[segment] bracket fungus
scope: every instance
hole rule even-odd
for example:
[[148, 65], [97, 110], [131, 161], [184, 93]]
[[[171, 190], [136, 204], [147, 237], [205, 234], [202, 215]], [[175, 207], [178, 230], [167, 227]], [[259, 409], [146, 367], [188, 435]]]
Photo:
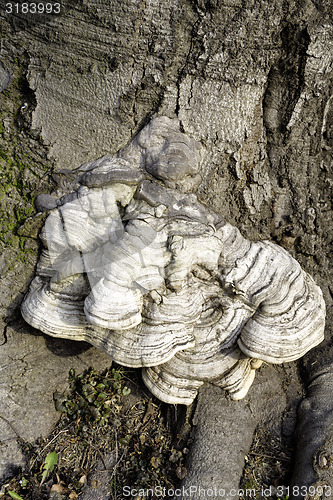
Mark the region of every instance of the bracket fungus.
[[204, 381], [209, 381], [227, 390], [233, 399], [243, 398], [252, 384], [256, 370], [262, 362], [280, 363], [297, 359], [323, 340], [325, 308], [321, 290], [288, 252], [269, 241], [252, 242], [243, 237], [237, 228], [225, 222], [222, 217], [199, 202], [193, 191], [200, 183], [199, 162], [200, 150], [197, 142], [180, 132], [178, 119], [159, 117], [153, 119], [126, 147], [113, 156], [106, 156], [84, 165], [73, 171], [65, 193], [55, 201], [41, 234], [43, 248], [36, 273], [21, 308], [24, 319], [34, 327], [49, 335], [88, 342], [104, 350], [116, 362], [127, 367], [142, 367], [144, 381], [153, 394], [167, 403], [191, 404]]

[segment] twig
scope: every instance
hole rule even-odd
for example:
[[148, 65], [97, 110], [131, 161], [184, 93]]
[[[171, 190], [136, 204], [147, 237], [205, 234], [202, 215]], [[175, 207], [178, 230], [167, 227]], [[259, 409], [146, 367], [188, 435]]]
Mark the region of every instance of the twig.
[[54, 438], [46, 444], [42, 450], [40, 450], [40, 451], [33, 461], [32, 460], [31, 467], [29, 468], [33, 468], [38, 458], [52, 442], [57, 439], [58, 436], [63, 433], [68, 432], [68, 427], [71, 425], [68, 425], [67, 428], [62, 430], [58, 432]]
[[100, 451], [101, 450], [97, 449], [97, 453], [98, 453], [102, 462], [104, 466], [104, 469], [107, 470], [108, 470], [106, 463], [104, 459], [104, 457]]
[[51, 439], [44, 447], [40, 452], [40, 454], [54, 441], [55, 441], [60, 434], [68, 432], [68, 428], [67, 428], [65, 429], [64, 429], [58, 432], [58, 434]]
[[256, 456], [268, 458], [277, 460], [286, 461], [290, 462], [290, 458], [274, 457], [276, 456], [269, 455], [258, 453], [253, 452], [249, 452], [248, 455], [254, 455]]

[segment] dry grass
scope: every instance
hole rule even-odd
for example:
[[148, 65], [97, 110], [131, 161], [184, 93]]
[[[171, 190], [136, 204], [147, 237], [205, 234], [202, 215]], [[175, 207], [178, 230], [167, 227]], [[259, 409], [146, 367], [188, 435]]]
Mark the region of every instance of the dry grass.
[[289, 484], [293, 450], [287, 447], [280, 437], [275, 437], [268, 431], [260, 427], [255, 432], [251, 448], [245, 459], [245, 465], [240, 487], [245, 490], [255, 490], [256, 496], [245, 496], [242, 498], [260, 499], [263, 488], [267, 491], [272, 491], [272, 496], [265, 496], [266, 500], [278, 498], [274, 492], [276, 488]]
[[[184, 464], [188, 444], [186, 439], [177, 437], [171, 430], [173, 423], [165, 405], [144, 392], [136, 371], [126, 372], [120, 367], [113, 367], [102, 373], [97, 373], [90, 369], [82, 374], [70, 373], [68, 394], [55, 394], [56, 407], [62, 412], [59, 422], [48, 439], [35, 444], [21, 443], [28, 459], [26, 469], [9, 483], [7, 490], [14, 491], [26, 500], [40, 500], [48, 499], [51, 491], [58, 491], [64, 500], [79, 498], [82, 489], [89, 479], [90, 473], [98, 468], [107, 473], [108, 482], [111, 498], [120, 499], [123, 486], [128, 485], [135, 488], [174, 487], [186, 471]], [[58, 464], [44, 485], [40, 489], [41, 470], [45, 458], [50, 451], [57, 452], [59, 459]], [[6, 493], [4, 499], [10, 500], [10, 496]]]

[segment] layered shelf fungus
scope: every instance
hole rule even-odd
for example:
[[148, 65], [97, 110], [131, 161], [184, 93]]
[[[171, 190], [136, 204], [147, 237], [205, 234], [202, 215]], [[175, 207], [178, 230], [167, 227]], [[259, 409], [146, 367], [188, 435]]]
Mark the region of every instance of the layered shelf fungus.
[[46, 208], [51, 209], [41, 235], [43, 249], [34, 279], [22, 305], [23, 318], [31, 325], [49, 335], [88, 342], [104, 350], [118, 364], [130, 367], [143, 367], [143, 380], [153, 394], [167, 403], [191, 404], [203, 382], [209, 381], [227, 390], [233, 399], [242, 399], [252, 384], [256, 370], [262, 362], [279, 363], [296, 360], [323, 340], [325, 307], [321, 291], [314, 281], [284, 249], [268, 241], [252, 242], [242, 237], [239, 231], [201, 203], [192, 192], [200, 182], [199, 162], [200, 149], [197, 143], [179, 131], [179, 120], [159, 117], [153, 119], [130, 143], [115, 156], [106, 156], [82, 166], [72, 172], [62, 197], [47, 201]]

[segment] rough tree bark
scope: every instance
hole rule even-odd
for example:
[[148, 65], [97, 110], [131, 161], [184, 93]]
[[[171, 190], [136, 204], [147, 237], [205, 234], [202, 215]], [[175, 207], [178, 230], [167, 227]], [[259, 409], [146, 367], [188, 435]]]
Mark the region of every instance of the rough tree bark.
[[[2, 183], [2, 209], [13, 208], [13, 217], [1, 216], [2, 239], [0, 302], [5, 348], [11, 342], [15, 350], [15, 335], [8, 335], [7, 324], [21, 299], [32, 274], [37, 254], [37, 229], [23, 223], [24, 216], [33, 213], [32, 196], [49, 189], [48, 169], [59, 172], [119, 149], [155, 115], [178, 116], [184, 132], [201, 142], [206, 153], [202, 159], [203, 179], [197, 195], [250, 238], [274, 240], [291, 252], [322, 288], [327, 306], [326, 341], [306, 357], [299, 368], [307, 395], [300, 405], [297, 427], [297, 454], [292, 485], [333, 484], [332, 405], [332, 268], [329, 261], [332, 235], [332, 122], [333, 24], [330, 3], [324, 0], [184, 0], [111, 0], [62, 0], [60, 15], [32, 15], [6, 12], [1, 5], [1, 45], [0, 58], [1, 111]], [[197, 440], [193, 448], [186, 483], [237, 489], [253, 431], [257, 424], [279, 428], [283, 411], [296, 407], [300, 397], [296, 364], [290, 369], [296, 383], [289, 392], [285, 390], [286, 375], [274, 376], [265, 369], [245, 402], [230, 403], [221, 391], [207, 387], [200, 394], [196, 416]]]

